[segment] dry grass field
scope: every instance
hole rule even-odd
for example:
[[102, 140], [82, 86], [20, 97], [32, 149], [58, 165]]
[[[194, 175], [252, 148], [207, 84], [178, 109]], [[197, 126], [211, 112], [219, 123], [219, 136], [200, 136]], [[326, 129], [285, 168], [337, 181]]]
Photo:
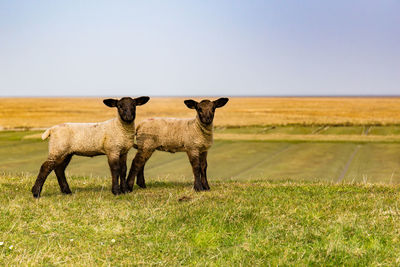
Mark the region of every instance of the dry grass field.
[[[333, 98], [247, 98], [231, 97], [229, 104], [216, 113], [215, 126], [279, 125], [298, 124], [305, 125], [387, 125], [400, 124], [400, 98], [341, 98], [337, 97]], [[21, 128], [41, 128], [64, 122], [93, 122], [106, 120], [114, 116], [116, 111], [103, 105], [102, 98], [0, 98], [0, 128], [6, 129]], [[194, 112], [186, 108], [182, 101], [186, 98], [166, 98], [152, 97], [149, 103], [137, 109], [137, 115], [138, 122], [143, 118], [156, 116], [173, 117], [189, 117], [194, 116]], [[202, 98], [193, 98], [199, 100]]]

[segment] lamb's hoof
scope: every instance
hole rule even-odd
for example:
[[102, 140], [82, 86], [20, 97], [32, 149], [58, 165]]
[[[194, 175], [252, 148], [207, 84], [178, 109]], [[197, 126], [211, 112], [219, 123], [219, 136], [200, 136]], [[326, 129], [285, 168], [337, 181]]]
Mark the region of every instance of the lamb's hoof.
[[40, 190], [36, 190], [35, 188], [32, 188], [31, 192], [32, 192], [34, 198], [40, 198]]
[[115, 190], [113, 187], [112, 192], [114, 195], [120, 195], [121, 193], [120, 189], [119, 188], [119, 187], [116, 189]]
[[121, 185], [120, 188], [120, 192], [123, 194], [128, 193], [128, 190], [126, 186]]
[[67, 189], [63, 189], [62, 192], [64, 194], [69, 195], [67, 194], [72, 194], [72, 192], [68, 187]]
[[129, 193], [133, 191], [133, 186], [131, 186], [127, 185], [126, 189], [126, 193]]
[[204, 191], [204, 188], [200, 185], [194, 185], [194, 190], [198, 192], [200, 191]]
[[144, 182], [143, 184], [141, 183], [136, 184], [141, 188], [146, 188], [146, 184]]

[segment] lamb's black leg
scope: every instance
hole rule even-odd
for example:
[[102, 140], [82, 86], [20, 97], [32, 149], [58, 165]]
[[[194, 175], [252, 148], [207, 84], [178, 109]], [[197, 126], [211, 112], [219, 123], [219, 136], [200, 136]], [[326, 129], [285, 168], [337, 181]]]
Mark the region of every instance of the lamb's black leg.
[[194, 176], [194, 189], [197, 191], [201, 191], [205, 190], [201, 182], [201, 169], [200, 158], [199, 153], [193, 152], [187, 152], [189, 159], [190, 163], [191, 163]]
[[72, 193], [67, 182], [65, 175], [65, 170], [68, 165], [69, 164], [72, 157], [72, 153], [71, 155], [67, 155], [63, 161], [55, 167], [55, 171], [60, 188], [61, 192], [65, 194], [70, 194]]
[[40, 171], [38, 175], [35, 183], [31, 190], [33, 195], [35, 198], [39, 198], [42, 190], [42, 188], [47, 178], [47, 177], [50, 173], [55, 167], [55, 161], [53, 160], [47, 159], [41, 166]]
[[135, 178], [141, 166], [138, 165], [140, 165], [142, 151], [138, 150], [133, 160], [132, 161], [131, 166], [127, 179], [127, 188], [128, 192], [132, 192], [133, 191], [133, 187], [135, 182]]
[[[151, 156], [154, 151], [146, 151], [139, 149], [138, 150], [134, 159], [133, 159], [130, 171], [127, 179], [128, 189], [129, 192], [132, 192], [135, 181], [135, 177], [138, 176], [138, 180], [139, 178], [138, 174], [142, 168], [144, 168], [144, 166], [147, 161]], [[142, 187], [144, 186], [145, 188], [145, 183], [144, 176], [139, 177], [144, 179], [138, 181], [138, 185]]]
[[145, 180], [144, 175], [144, 164], [139, 171], [137, 175], [137, 182], [136, 182], [138, 186], [142, 188], [146, 188]]
[[121, 192], [119, 184], [118, 184], [120, 172], [119, 159], [119, 155], [117, 156], [108, 156], [108, 161], [111, 172], [112, 178], [112, 190], [111, 190], [114, 195], [119, 195]]
[[126, 162], [127, 158], [127, 154], [122, 154], [119, 159], [120, 173], [120, 191], [123, 193], [129, 192], [127, 190], [127, 186], [125, 178], [126, 178], [127, 166]]
[[146, 188], [144, 173], [144, 171], [145, 165], [154, 152], [154, 150], [149, 150], [148, 152], [147, 150], [145, 154], [144, 152], [144, 161], [141, 168], [140, 168], [138, 173], [137, 176], [137, 185], [142, 188]]
[[204, 189], [204, 190], [208, 190], [210, 189], [207, 178], [207, 173], [206, 175], [207, 169], [207, 150], [206, 152], [202, 152], [200, 155], [201, 174], [201, 182]]

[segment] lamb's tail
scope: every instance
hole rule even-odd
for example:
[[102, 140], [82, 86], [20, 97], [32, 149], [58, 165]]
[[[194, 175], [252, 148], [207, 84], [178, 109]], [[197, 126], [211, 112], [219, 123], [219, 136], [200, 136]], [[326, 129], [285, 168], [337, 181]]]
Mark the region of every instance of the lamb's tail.
[[48, 128], [42, 135], [42, 140], [44, 140], [48, 138], [50, 136], [51, 132], [51, 128]]

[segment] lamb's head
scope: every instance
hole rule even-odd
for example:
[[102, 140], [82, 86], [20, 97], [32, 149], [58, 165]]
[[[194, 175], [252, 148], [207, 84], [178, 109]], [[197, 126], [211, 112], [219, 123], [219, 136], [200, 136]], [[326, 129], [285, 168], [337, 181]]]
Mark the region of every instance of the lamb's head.
[[103, 103], [109, 107], [117, 107], [119, 116], [123, 122], [128, 123], [132, 123], [134, 120], [136, 116], [136, 106], [142, 105], [148, 102], [150, 98], [146, 96], [136, 98], [124, 97], [118, 100], [119, 99], [105, 99], [104, 98]]
[[185, 104], [188, 108], [196, 110], [201, 123], [205, 124], [206, 125], [210, 125], [213, 121], [216, 107], [217, 108], [223, 107], [228, 101], [230, 99], [226, 98], [219, 98], [218, 100], [212, 101], [206, 99], [199, 102], [190, 99], [184, 101]]

